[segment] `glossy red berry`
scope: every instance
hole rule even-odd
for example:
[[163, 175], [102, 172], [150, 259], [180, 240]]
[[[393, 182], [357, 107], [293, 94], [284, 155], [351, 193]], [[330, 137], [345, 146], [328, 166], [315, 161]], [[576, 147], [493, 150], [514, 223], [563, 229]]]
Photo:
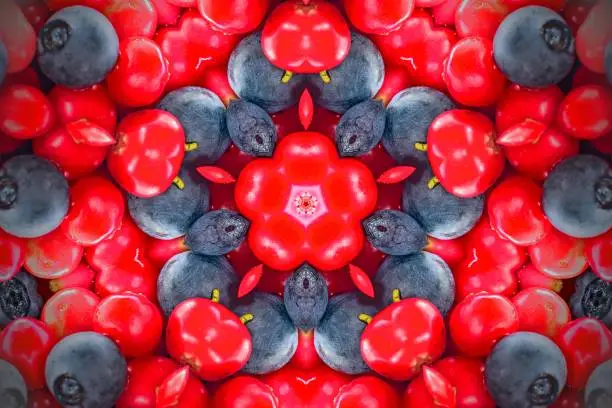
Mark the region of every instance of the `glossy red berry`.
[[561, 130], [576, 138], [589, 140], [598, 138], [612, 132], [612, 91], [601, 86], [595, 85], [586, 85], [581, 87], [573, 89], [563, 100], [559, 108], [557, 122]]
[[66, 125], [77, 120], [86, 119], [102, 127], [111, 133], [114, 133], [117, 121], [117, 115], [115, 106], [109, 97], [105, 88], [100, 84], [84, 90], [73, 90], [59, 86], [55, 86], [50, 92], [48, 96], [51, 103], [57, 116], [59, 123]]
[[612, 281], [612, 230], [604, 234], [597, 237], [586, 240], [585, 247], [585, 251], [589, 265], [595, 274], [596, 274], [602, 279], [608, 281]]
[[158, 14], [156, 8], [150, 0], [131, 0], [128, 2], [121, 0], [106, 0], [104, 7], [101, 11], [108, 19], [111, 22], [117, 33], [119, 40], [124, 40], [135, 37], [139, 37], [152, 38], [157, 28], [158, 22]]
[[[405, 20], [409, 18], [415, 6], [415, 0], [400, 1], [388, 0], [373, 2], [365, 0], [344, 0], [343, 4], [347, 15], [352, 24], [359, 30], [365, 33], [374, 34], [386, 34], [393, 31], [398, 28]], [[437, 4], [442, 2], [437, 0]], [[428, 7], [419, 5], [419, 7]]]
[[579, 389], [583, 389], [592, 371], [600, 364], [612, 357], [612, 334], [608, 328], [600, 321], [592, 318], [581, 318], [568, 323], [562, 327], [555, 340], [566, 358], [568, 373], [567, 384], [570, 388]]
[[488, 215], [493, 229], [502, 237], [520, 246], [527, 246], [535, 244], [544, 239], [551, 226], [543, 212], [540, 205], [542, 194], [542, 188], [528, 177], [514, 176], [501, 181], [489, 194], [487, 204]]
[[512, 300], [518, 312], [520, 331], [535, 332], [546, 336], [550, 338], [554, 338], [563, 326], [571, 320], [571, 315], [569, 307], [565, 301], [556, 293], [548, 289], [540, 288], [531, 288], [520, 291]]
[[259, 26], [268, 10], [270, 4], [270, 0], [233, 0], [223, 3], [213, 0], [197, 0], [198, 9], [204, 18], [221, 31], [236, 34], [246, 33], [252, 31]]
[[55, 123], [56, 116], [51, 103], [45, 95], [39, 89], [26, 85], [12, 85], [4, 88], [0, 92], [0, 105], [2, 108], [0, 111], [0, 131], [9, 136], [18, 139], [32, 139], [40, 136], [49, 131]]
[[158, 45], [154, 42], [146, 38], [135, 37], [123, 41], [120, 45], [120, 56], [114, 69], [107, 76], [106, 83], [110, 96], [120, 105], [128, 107], [138, 107], [150, 105], [158, 100], [162, 95], [170, 76], [167, 61]]
[[106, 297], [98, 305], [93, 316], [93, 330], [110, 338], [117, 343], [123, 355], [130, 358], [145, 356], [153, 352], [161, 340], [162, 332], [162, 316], [158, 307], [142, 295], [130, 293], [124, 293]]
[[25, 251], [26, 241], [20, 238], [15, 237], [5, 232], [0, 229], [0, 282], [4, 282], [9, 280], [15, 276], [23, 265], [25, 258]]
[[485, 1], [479, 0], [467, 0], [460, 3], [454, 16], [454, 24], [458, 34], [462, 37], [481, 37], [492, 41], [497, 30], [502, 21], [512, 10], [505, 4], [503, 0], [489, 0]]
[[73, 272], [60, 278], [49, 281], [49, 289], [54, 293], [63, 289], [74, 288], [84, 288], [90, 290], [92, 289], [95, 275], [94, 271], [88, 267], [86, 263], [81, 263]]
[[606, 1], [598, 1], [591, 9], [576, 35], [576, 53], [580, 62], [592, 72], [601, 73], [605, 73], [605, 50], [607, 46], [612, 38], [612, 27], [608, 22], [607, 16], [612, 12], [612, 4]]
[[545, 239], [534, 245], [529, 247], [528, 250], [533, 265], [541, 272], [553, 278], [560, 279], [569, 279], [577, 276], [583, 273], [587, 267], [587, 260], [585, 252], [585, 241], [580, 239], [570, 237], [555, 229], [551, 228]]
[[14, 73], [20, 72], [28, 67], [36, 54], [36, 33], [24, 15], [16, 2], [12, 1], [6, 1], [0, 4], [0, 39], [6, 48], [7, 58], [7, 73]]
[[564, 96], [560, 89], [556, 86], [540, 89], [533, 89], [521, 87], [517, 85], [511, 85], [505, 92], [503, 97], [497, 105], [496, 116], [496, 127], [499, 134], [512, 126], [522, 122], [526, 119], [531, 119], [549, 126], [555, 121], [558, 107]]
[[517, 271], [518, 280], [520, 289], [522, 290], [530, 288], [542, 288], [551, 290], [557, 293], [560, 293], [563, 287], [563, 282], [559, 279], [553, 278], [541, 272], [531, 263], [527, 263]]
[[65, 235], [75, 243], [85, 246], [93, 246], [114, 234], [120, 226], [123, 219], [125, 207], [125, 201], [121, 192], [115, 185], [103, 177], [94, 176], [81, 179], [70, 188], [71, 206], [66, 218], [60, 227]]
[[483, 107], [492, 105], [501, 98], [506, 87], [507, 81], [505, 77], [497, 67], [493, 58], [493, 44], [491, 40], [480, 37], [469, 37], [461, 40], [453, 47], [449, 56], [445, 63], [444, 78], [451, 96], [459, 103], [466, 106]]
[[80, 263], [83, 253], [83, 247], [75, 243], [65, 236], [61, 228], [58, 229], [38, 238], [28, 240], [26, 244], [25, 260], [24, 265], [26, 270], [34, 276], [43, 279], [53, 279], [62, 277], [72, 272]]
[[136, 254], [133, 258], [127, 257], [122, 258], [118, 263], [107, 268], [101, 270], [95, 279], [94, 285], [95, 291], [102, 299], [113, 294], [118, 294], [126, 292], [131, 292], [143, 295], [153, 302], [156, 301], [157, 278], [159, 274], [159, 270], [154, 267], [148, 259], [143, 258], [141, 254]]
[[398, 394], [392, 385], [379, 378], [369, 375], [365, 375], [356, 378], [348, 384], [342, 387], [334, 399], [337, 408], [375, 408], [398, 407], [400, 402]]
[[[212, 406], [216, 408], [241, 408], [242, 403], [247, 407], [270, 408], [275, 408], [280, 406], [279, 398], [274, 393], [271, 387], [257, 378], [249, 376], [238, 376], [223, 383], [215, 393], [212, 402]], [[295, 393], [288, 389], [288, 395], [291, 396]]]
[[189, 250], [185, 243], [185, 237], [181, 237], [171, 240], [167, 240], [149, 239], [146, 249], [146, 256], [154, 265], [160, 269], [174, 256], [178, 254]]
[[41, 389], [45, 387], [45, 365], [48, 354], [57, 341], [55, 335], [49, 326], [42, 322], [31, 318], [20, 318], [11, 322], [4, 328], [0, 334], [0, 359], [7, 361], [17, 368], [26, 382], [28, 389], [33, 390]]
[[453, 341], [462, 354], [473, 357], [486, 357], [492, 350], [496, 343], [504, 337], [519, 330], [519, 316], [517, 310], [510, 300], [503, 296], [491, 294], [476, 294], [468, 297], [456, 306], [451, 313], [449, 323], [450, 334]]
[[56, 337], [59, 339], [72, 334], [84, 331], [91, 331], [93, 326], [93, 317], [95, 309], [101, 300], [92, 292], [83, 288], [71, 288], [59, 291], [46, 302], [41, 313], [41, 320], [47, 324], [53, 331]]

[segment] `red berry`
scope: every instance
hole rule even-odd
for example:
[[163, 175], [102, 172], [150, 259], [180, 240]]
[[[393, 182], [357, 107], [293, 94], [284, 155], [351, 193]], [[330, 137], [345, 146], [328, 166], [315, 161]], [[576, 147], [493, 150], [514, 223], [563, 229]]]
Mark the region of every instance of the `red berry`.
[[450, 266], [454, 266], [461, 262], [465, 257], [465, 252], [462, 241], [458, 239], [452, 240], [442, 240], [431, 237], [427, 237], [428, 243], [424, 250], [428, 252], [433, 253], [439, 256]]
[[[5, 1], [0, 4], [0, 40], [6, 49], [7, 57], [7, 65], [6, 69], [7, 73], [17, 73], [27, 68], [30, 64], [36, 54], [36, 33], [15, 1]], [[4, 109], [7, 106], [1, 103], [0, 104]]]
[[158, 22], [158, 15], [155, 7], [150, 0], [131, 0], [127, 2], [123, 0], [107, 0], [102, 11], [114, 27], [118, 37], [121, 41], [135, 37], [141, 37], [152, 38], [155, 33]]
[[553, 338], [557, 335], [563, 325], [567, 324], [571, 319], [570, 310], [566, 302], [556, 293], [548, 289], [538, 288], [529, 288], [518, 293], [512, 300], [518, 312], [520, 331], [535, 332]]
[[86, 264], [82, 263], [72, 272], [65, 276], [49, 281], [49, 287], [52, 292], [57, 292], [63, 289], [74, 288], [84, 288], [90, 290], [92, 289], [94, 280], [95, 274]]
[[[415, 6], [415, 0], [402, 1], [385, 0], [374, 2], [363, 0], [344, 0], [343, 3], [347, 15], [352, 24], [359, 30], [365, 33], [374, 34], [386, 34], [398, 28], [405, 20], [409, 18]], [[417, 0], [417, 4], [420, 1], [428, 2], [432, 0]], [[435, 0], [434, 3], [441, 3], [441, 0]], [[423, 6], [419, 5], [419, 7], [429, 7]]]
[[18, 139], [32, 139], [40, 136], [49, 131], [55, 123], [56, 117], [52, 106], [49, 100], [39, 89], [26, 85], [12, 85], [4, 88], [0, 92], [0, 105], [2, 108], [0, 111], [0, 131], [9, 136]]
[[605, 49], [612, 38], [612, 27], [607, 18], [612, 12], [612, 4], [607, 1], [598, 1], [591, 9], [583, 23], [578, 30], [576, 37], [576, 53], [581, 63], [591, 71], [598, 73], [605, 73]]
[[528, 263], [518, 270], [517, 275], [520, 288], [522, 290], [530, 288], [540, 288], [549, 289], [557, 293], [560, 293], [563, 287], [563, 282], [559, 279], [553, 278], [541, 272], [532, 264]]
[[568, 323], [562, 327], [555, 341], [560, 348], [564, 355], [567, 363], [568, 374], [567, 379], [567, 385], [572, 388], [580, 390], [584, 388], [591, 373], [599, 365], [612, 357], [612, 334], [608, 328], [600, 321], [592, 318], [581, 318]]
[[101, 270], [95, 279], [95, 292], [102, 298], [115, 294], [127, 292], [131, 292], [143, 295], [153, 302], [156, 301], [157, 278], [159, 274], [159, 270], [153, 267], [150, 261], [143, 259], [139, 254], [132, 258], [124, 258], [116, 264]]
[[162, 318], [160, 310], [150, 301], [142, 295], [127, 293], [108, 296], [99, 303], [93, 315], [93, 330], [110, 338], [117, 343], [123, 355], [130, 358], [145, 356], [154, 351], [161, 339], [162, 333]]
[[431, 10], [432, 15], [434, 20], [437, 25], [446, 26], [454, 26], [455, 20], [456, 11], [462, 2], [462, 0], [446, 0], [446, 1], [437, 6], [433, 7]]
[[85, 331], [91, 331], [93, 327], [93, 317], [95, 309], [101, 300], [92, 292], [83, 288], [71, 288], [62, 290], [53, 295], [46, 303], [43, 308], [41, 314], [41, 320], [47, 324], [53, 331], [56, 337], [59, 339], [72, 334]]
[[563, 100], [559, 108], [557, 122], [561, 130], [576, 138], [589, 140], [598, 138], [612, 132], [612, 92], [606, 88], [596, 85], [586, 85], [581, 87], [573, 89]]
[[318, 356], [314, 343], [314, 331], [305, 332], [301, 330], [298, 333], [298, 345], [295, 353], [290, 363], [297, 368], [303, 370], [309, 370], [318, 365], [322, 364], [322, 362]]
[[565, 20], [572, 30], [575, 37], [580, 27], [584, 22], [593, 6], [597, 3], [597, 0], [574, 0], [568, 1], [563, 13], [564, 20]]
[[26, 241], [20, 238], [15, 237], [5, 232], [0, 229], [0, 282], [4, 282], [13, 278], [19, 271], [23, 265], [25, 259]]
[[397, 392], [392, 385], [374, 376], [360, 376], [341, 388], [339, 392], [334, 399], [337, 408], [379, 408], [398, 407], [400, 402]]
[[149, 105], [155, 102], [161, 97], [169, 79], [168, 63], [161, 50], [155, 42], [146, 38], [136, 37], [122, 41], [120, 45], [120, 55], [116, 66], [107, 76], [106, 83], [110, 96], [120, 105], [128, 107], [140, 107]]
[[50, 14], [50, 12], [44, 0], [21, 0], [18, 4], [23, 14], [34, 29], [37, 34], [46, 22]]
[[185, 236], [170, 240], [160, 240], [151, 238], [147, 244], [146, 253], [147, 258], [154, 264], [154, 266], [160, 269], [174, 256], [178, 254], [190, 250], [185, 244]]
[[558, 107], [564, 96], [560, 89], [556, 86], [540, 89], [536, 89], [524, 88], [517, 85], [511, 85], [506, 91], [503, 97], [499, 102], [497, 106], [496, 117], [496, 127], [499, 133], [503, 132], [512, 126], [522, 122], [526, 119], [531, 119], [549, 126], [555, 121]]
[[464, 355], [475, 357], [486, 357], [492, 350], [496, 343], [504, 337], [519, 330], [519, 316], [517, 310], [510, 300], [503, 296], [491, 294], [476, 294], [468, 297], [456, 306], [450, 315], [449, 328], [453, 342]]
[[10, 363], [18, 369], [26, 382], [28, 389], [33, 390], [41, 389], [45, 387], [45, 365], [47, 357], [52, 348], [56, 342], [56, 338], [51, 328], [41, 321], [30, 318], [20, 318], [14, 320], [5, 327], [0, 334], [0, 358]]
[[48, 96], [58, 117], [58, 122], [65, 125], [78, 120], [86, 119], [104, 128], [110, 133], [114, 133], [117, 120], [117, 116], [114, 104], [108, 95], [104, 87], [99, 84], [84, 90], [73, 90], [59, 86], [55, 86], [51, 91]]
[[240, 34], [252, 31], [259, 26], [268, 10], [270, 1], [268, 0], [233, 0], [221, 3], [214, 0], [197, 0], [197, 6], [202, 16], [218, 29], [227, 33]]
[[458, 8], [454, 17], [454, 24], [458, 34], [462, 37], [481, 37], [492, 41], [497, 30], [502, 21], [512, 10], [505, 4], [503, 0], [467, 0], [462, 2]]
[[541, 208], [542, 187], [525, 177], [515, 176], [506, 179], [497, 185], [489, 194], [487, 203], [488, 215], [493, 229], [502, 237], [519, 246], [529, 246], [537, 243], [544, 239], [551, 226]]
[[545, 239], [534, 245], [529, 247], [528, 250], [533, 265], [541, 272], [553, 278], [560, 279], [569, 279], [580, 275], [587, 269], [587, 261], [585, 253], [585, 244], [584, 240], [570, 237], [555, 229], [551, 228]]
[[179, 17], [181, 13], [181, 8], [171, 3], [167, 0], [151, 0], [151, 2], [157, 11], [158, 17], [158, 26], [171, 26], [176, 24]]
[[83, 253], [83, 247], [75, 243], [65, 236], [61, 228], [58, 229], [38, 238], [28, 240], [26, 244], [25, 260], [24, 266], [27, 271], [36, 277], [44, 279], [56, 279], [67, 275], [73, 271], [80, 263]]
[[595, 274], [607, 281], [612, 281], [612, 229], [606, 233], [597, 237], [586, 240], [585, 247], [585, 251], [589, 265]]
[[74, 242], [84, 246], [94, 246], [115, 233], [121, 225], [124, 215], [125, 201], [121, 192], [113, 183], [100, 176], [94, 176], [81, 179], [70, 188], [71, 207], [61, 227], [66, 236]]
[[[280, 406], [278, 400], [270, 386], [254, 377], [246, 376], [238, 376], [222, 384], [215, 394], [211, 405], [216, 408], [244, 408], [248, 407], [267, 408], [275, 408]], [[292, 395], [292, 391], [287, 394]]]

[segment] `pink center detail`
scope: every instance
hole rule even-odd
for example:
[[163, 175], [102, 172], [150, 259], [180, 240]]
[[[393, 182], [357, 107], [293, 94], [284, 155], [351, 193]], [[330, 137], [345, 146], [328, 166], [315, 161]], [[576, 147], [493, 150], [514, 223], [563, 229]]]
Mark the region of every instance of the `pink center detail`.
[[291, 187], [290, 198], [284, 211], [289, 214], [305, 226], [307, 226], [321, 216], [327, 213], [327, 208], [319, 186], [302, 186], [299, 185]]

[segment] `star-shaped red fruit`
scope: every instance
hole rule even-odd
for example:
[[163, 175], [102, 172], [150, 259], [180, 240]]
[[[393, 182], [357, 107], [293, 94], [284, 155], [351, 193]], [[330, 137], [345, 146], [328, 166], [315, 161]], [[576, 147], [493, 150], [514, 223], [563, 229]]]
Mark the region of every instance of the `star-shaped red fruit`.
[[373, 175], [367, 167], [357, 160], [340, 158], [332, 141], [323, 135], [315, 132], [301, 132], [286, 136], [278, 145], [273, 158], [255, 160], [245, 167], [237, 181], [235, 195], [238, 208], [252, 223], [248, 236], [249, 244], [255, 255], [270, 268], [283, 271], [294, 269], [306, 262], [320, 270], [328, 271], [343, 267], [355, 258], [362, 248], [364, 236], [360, 222], [374, 209], [377, 199], [377, 187]]

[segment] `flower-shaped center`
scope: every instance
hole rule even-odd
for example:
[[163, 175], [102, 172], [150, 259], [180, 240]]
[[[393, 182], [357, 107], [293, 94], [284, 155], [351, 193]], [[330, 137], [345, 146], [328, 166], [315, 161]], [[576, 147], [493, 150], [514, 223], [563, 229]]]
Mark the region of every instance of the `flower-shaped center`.
[[297, 185], [291, 186], [291, 190], [285, 211], [285, 213], [291, 216], [300, 222], [304, 227], [308, 227], [309, 225], [328, 212], [326, 204], [322, 194], [320, 186], [308, 186]]
[[299, 196], [295, 198], [295, 203], [296, 209], [299, 215], [313, 215], [317, 207], [317, 202], [318, 202], [317, 198], [312, 196], [309, 192], [302, 192]]

